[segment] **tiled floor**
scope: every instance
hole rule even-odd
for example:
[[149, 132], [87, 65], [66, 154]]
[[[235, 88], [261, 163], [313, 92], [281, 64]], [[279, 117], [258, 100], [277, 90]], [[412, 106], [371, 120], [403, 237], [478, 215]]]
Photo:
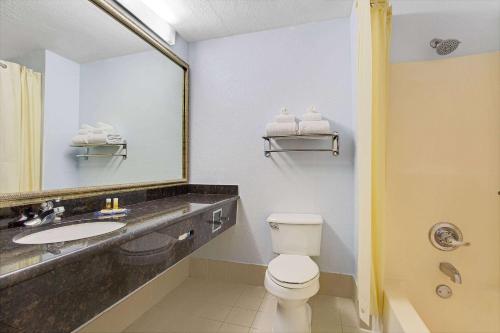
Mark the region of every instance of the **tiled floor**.
[[[271, 295], [267, 293], [264, 287], [239, 284], [223, 283], [207, 280], [189, 278], [125, 330], [128, 333], [172, 332], [187, 333], [224, 332], [233, 333], [271, 333], [273, 311], [276, 306], [276, 299]], [[313, 310], [312, 333], [357, 333], [361, 332], [357, 326], [356, 314], [353, 301], [349, 299], [322, 295], [317, 295], [309, 301]]]

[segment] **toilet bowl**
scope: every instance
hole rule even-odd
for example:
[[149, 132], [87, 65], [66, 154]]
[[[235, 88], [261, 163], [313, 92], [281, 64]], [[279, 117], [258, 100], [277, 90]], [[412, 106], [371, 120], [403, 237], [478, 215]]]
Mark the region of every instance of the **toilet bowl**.
[[277, 307], [273, 321], [273, 333], [310, 333], [312, 315], [310, 306], [307, 302], [309, 298], [315, 295], [319, 289], [319, 269], [316, 263], [308, 256], [281, 254], [270, 262], [265, 275], [265, 279], [264, 283], [266, 290], [277, 298]]

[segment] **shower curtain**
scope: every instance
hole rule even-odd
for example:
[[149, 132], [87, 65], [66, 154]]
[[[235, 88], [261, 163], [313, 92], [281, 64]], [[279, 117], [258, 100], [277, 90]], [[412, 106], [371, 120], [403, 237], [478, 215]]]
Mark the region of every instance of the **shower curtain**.
[[357, 55], [354, 69], [356, 121], [355, 193], [356, 201], [355, 215], [358, 226], [358, 237], [357, 278], [359, 315], [361, 320], [369, 326], [371, 322], [371, 315], [377, 316], [381, 314], [383, 307], [383, 276], [384, 270], [382, 233], [383, 229], [385, 204], [385, 130], [386, 124], [388, 75], [390, 34], [391, 34], [391, 6], [387, 0], [357, 0], [354, 4], [352, 17], [355, 34], [355, 41], [352, 52]]
[[18, 64], [5, 61], [0, 61], [4, 66], [0, 67], [0, 193], [39, 191], [41, 187], [41, 162], [42, 118], [42, 97], [41, 74]]
[[383, 307], [383, 277], [384, 271], [383, 248], [383, 236], [385, 217], [386, 177], [386, 127], [388, 104], [388, 76], [390, 57], [390, 41], [392, 26], [392, 8], [387, 0], [375, 0], [371, 6], [372, 65], [372, 161], [371, 165], [372, 173], [372, 215], [371, 219], [372, 267], [371, 289], [372, 293], [372, 313], [381, 314]]

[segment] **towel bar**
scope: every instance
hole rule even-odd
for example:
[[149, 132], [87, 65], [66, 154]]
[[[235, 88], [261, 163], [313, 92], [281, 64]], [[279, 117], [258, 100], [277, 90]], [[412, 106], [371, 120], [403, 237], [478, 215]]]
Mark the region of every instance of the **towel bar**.
[[[339, 156], [339, 135], [336, 131], [331, 134], [319, 134], [301, 135], [279, 136], [263, 136], [264, 142], [264, 153], [265, 157], [270, 157], [272, 153], [295, 152], [331, 152], [333, 156]], [[295, 140], [298, 139], [302, 139], [306, 140], [315, 139], [331, 139], [331, 148], [327, 149], [323, 148], [312, 149], [300, 148], [278, 149], [273, 149], [272, 144], [272, 140]]]
[[[122, 157], [123, 159], [127, 159], [128, 152], [126, 140], [122, 143], [112, 144], [79, 144], [69, 145], [72, 147], [83, 148], [87, 149], [85, 154], [77, 154], [76, 157], [85, 157], [83, 158], [87, 159], [90, 157]], [[106, 154], [90, 153], [90, 148], [96, 148], [99, 147], [122, 147], [122, 148], [119, 154], [115, 153]]]

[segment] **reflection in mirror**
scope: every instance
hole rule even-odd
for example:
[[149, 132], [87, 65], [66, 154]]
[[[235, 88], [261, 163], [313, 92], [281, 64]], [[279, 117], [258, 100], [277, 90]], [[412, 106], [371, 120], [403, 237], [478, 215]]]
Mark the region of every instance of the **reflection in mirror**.
[[27, 1], [1, 0], [0, 5], [0, 193], [10, 193], [145, 182], [183, 180], [184, 92], [184, 69], [87, 0], [63, 0]]

